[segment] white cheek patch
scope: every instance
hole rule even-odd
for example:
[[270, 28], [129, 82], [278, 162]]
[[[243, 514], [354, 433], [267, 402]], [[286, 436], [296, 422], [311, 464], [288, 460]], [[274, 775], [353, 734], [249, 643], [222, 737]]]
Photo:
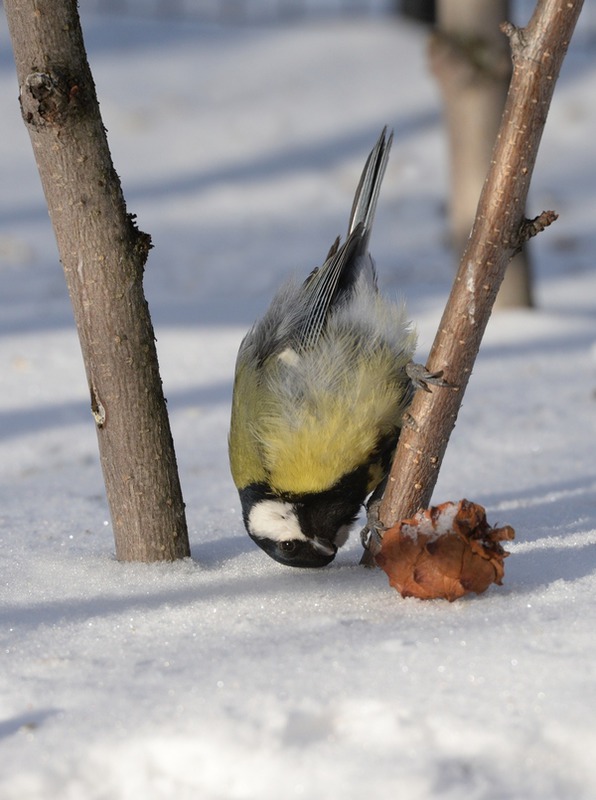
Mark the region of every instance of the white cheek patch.
[[254, 505], [248, 514], [248, 527], [251, 534], [256, 537], [269, 539], [280, 542], [292, 540], [310, 541], [301, 531], [294, 507], [289, 503], [279, 500], [262, 500]]

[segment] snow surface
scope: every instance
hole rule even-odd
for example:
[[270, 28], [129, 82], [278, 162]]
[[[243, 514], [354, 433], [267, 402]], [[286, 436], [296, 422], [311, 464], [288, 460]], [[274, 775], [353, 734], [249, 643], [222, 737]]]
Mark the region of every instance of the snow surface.
[[190, 22], [83, 14], [88, 46], [114, 159], [130, 208], [154, 240], [145, 286], [154, 318], [188, 514], [193, 558], [176, 564], [145, 565], [116, 563], [77, 338], [29, 142], [18, 113], [16, 84], [4, 20], [0, 17], [0, 371], [0, 532], [1, 542], [0, 799], [103, 800], [337, 798], [596, 798], [596, 406], [596, 197], [595, 14], [586, 8], [555, 93], [531, 192], [530, 214], [554, 207], [561, 219], [533, 243], [539, 310], [503, 313], [492, 319], [436, 489], [435, 502], [466, 497], [487, 506], [489, 521], [516, 528], [503, 586], [455, 603], [401, 600], [381, 573], [360, 568], [357, 536], [323, 571], [294, 571], [269, 561], [246, 537], [227, 464], [226, 443], [233, 365], [240, 338], [286, 275], [314, 267], [346, 225], [358, 171], [385, 122], [397, 132], [372, 241], [384, 291], [405, 296], [420, 332], [421, 359], [432, 341], [453, 273], [445, 241], [446, 154], [437, 89], [426, 69], [425, 32], [393, 20], [353, 17], [223, 29]]

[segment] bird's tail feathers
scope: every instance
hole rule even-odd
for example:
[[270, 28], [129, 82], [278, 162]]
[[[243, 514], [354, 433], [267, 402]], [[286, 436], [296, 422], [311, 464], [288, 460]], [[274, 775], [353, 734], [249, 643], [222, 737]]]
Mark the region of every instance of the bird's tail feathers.
[[348, 237], [358, 225], [362, 225], [364, 241], [368, 239], [372, 226], [381, 185], [386, 168], [393, 139], [393, 132], [388, 133], [385, 125], [375, 146], [369, 155], [363, 170], [355, 195], [348, 228]]

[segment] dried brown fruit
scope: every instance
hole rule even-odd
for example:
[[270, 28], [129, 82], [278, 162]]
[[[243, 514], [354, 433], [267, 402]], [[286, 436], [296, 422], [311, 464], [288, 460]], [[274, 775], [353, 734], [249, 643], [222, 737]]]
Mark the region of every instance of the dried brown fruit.
[[483, 593], [491, 583], [501, 584], [504, 574], [503, 560], [508, 555], [499, 542], [514, 539], [514, 530], [509, 526], [493, 529], [487, 522], [485, 509], [481, 506], [464, 499], [457, 503], [448, 502], [419, 512], [410, 519], [402, 520], [384, 533], [380, 549], [374, 560], [387, 574], [391, 585], [405, 597], [411, 596], [423, 599], [443, 598], [452, 601], [469, 593]]

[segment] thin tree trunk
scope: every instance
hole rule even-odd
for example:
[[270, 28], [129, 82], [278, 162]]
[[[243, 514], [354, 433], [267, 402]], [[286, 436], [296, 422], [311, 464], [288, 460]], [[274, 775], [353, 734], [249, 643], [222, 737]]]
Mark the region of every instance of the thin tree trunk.
[[151, 321], [142, 286], [144, 268], [150, 246], [150, 237], [137, 229], [133, 216], [127, 213], [119, 179], [114, 170], [85, 51], [76, 0], [4, 0], [16, 63], [22, 114], [31, 139], [72, 303], [85, 365], [118, 559], [146, 561], [169, 560], [190, 555], [184, 508], [167, 412], [163, 395]]
[[[525, 219], [524, 210], [532, 173], [556, 81], [582, 5], [582, 0], [540, 0], [526, 29], [518, 29], [511, 25], [504, 26], [510, 39], [514, 61], [514, 71], [501, 126], [480, 200], [474, 226], [427, 362], [429, 371], [444, 370], [444, 377], [455, 389], [436, 388], [430, 393], [417, 391], [410, 410], [413, 423], [402, 430], [388, 485], [379, 512], [381, 525], [388, 527], [429, 505], [445, 451], [498, 289], [510, 258], [528, 238], [541, 230], [557, 216], [552, 212], [545, 212], [532, 222]], [[378, 544], [373, 537], [372, 552]]]
[[[430, 41], [430, 62], [443, 95], [450, 156], [450, 189], [449, 208], [452, 246], [458, 260], [464, 251], [472, 226], [506, 99], [512, 68], [507, 39], [500, 30], [500, 24], [508, 18], [509, 0], [438, 0], [438, 27]], [[511, 259], [494, 307], [532, 306], [531, 272], [527, 251], [523, 249]]]

